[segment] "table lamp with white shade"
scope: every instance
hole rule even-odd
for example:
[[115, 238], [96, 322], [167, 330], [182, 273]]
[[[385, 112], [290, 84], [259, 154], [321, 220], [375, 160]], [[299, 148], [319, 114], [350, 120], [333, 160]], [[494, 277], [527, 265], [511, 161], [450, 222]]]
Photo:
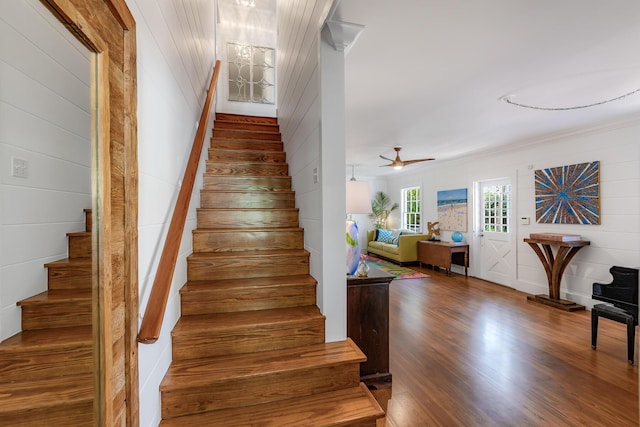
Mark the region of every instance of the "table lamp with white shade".
[[346, 212], [349, 216], [346, 222], [346, 240], [347, 256], [346, 260], [347, 274], [351, 275], [355, 274], [360, 258], [360, 246], [358, 234], [358, 227], [356, 222], [350, 215], [357, 214], [368, 214], [372, 212], [368, 182], [364, 181], [357, 181], [353, 175], [353, 165], [352, 167], [352, 178], [346, 182]]

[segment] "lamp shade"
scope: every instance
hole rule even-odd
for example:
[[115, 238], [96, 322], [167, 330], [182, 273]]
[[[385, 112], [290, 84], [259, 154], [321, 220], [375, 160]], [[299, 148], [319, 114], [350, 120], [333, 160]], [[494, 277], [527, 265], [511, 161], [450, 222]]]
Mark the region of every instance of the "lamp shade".
[[351, 180], [346, 182], [346, 214], [367, 214], [372, 212], [368, 182]]

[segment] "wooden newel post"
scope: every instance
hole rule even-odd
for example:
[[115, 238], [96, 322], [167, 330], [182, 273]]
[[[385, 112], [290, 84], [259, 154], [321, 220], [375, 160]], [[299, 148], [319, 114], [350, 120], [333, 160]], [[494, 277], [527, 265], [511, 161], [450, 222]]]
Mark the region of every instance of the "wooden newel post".
[[[590, 245], [589, 241], [584, 240], [560, 241], [532, 238], [527, 238], [523, 240], [530, 245], [540, 260], [545, 270], [547, 276], [549, 295], [542, 295], [528, 296], [528, 299], [568, 311], [583, 310], [584, 306], [575, 303], [571, 301], [561, 299], [560, 294], [561, 278], [567, 266], [572, 259], [582, 247]], [[555, 256], [552, 247], [554, 246], [558, 246]]]

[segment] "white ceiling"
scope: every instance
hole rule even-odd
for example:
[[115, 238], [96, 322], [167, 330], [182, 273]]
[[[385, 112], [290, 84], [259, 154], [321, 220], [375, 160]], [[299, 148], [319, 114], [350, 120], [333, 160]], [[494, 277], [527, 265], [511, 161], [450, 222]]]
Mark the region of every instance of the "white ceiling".
[[356, 176], [375, 176], [400, 172], [378, 166], [388, 163], [377, 156], [394, 157], [393, 145], [402, 145], [401, 159], [435, 157], [436, 161], [406, 166], [405, 171], [426, 167], [437, 162], [509, 145], [526, 144], [535, 140], [613, 121], [621, 121], [640, 117], [640, 92], [619, 100], [587, 108], [553, 111], [515, 107], [501, 99], [509, 95], [514, 102], [542, 107], [563, 108], [602, 102], [640, 89], [640, 0], [392, 0], [342, 0], [335, 9], [333, 20], [362, 24], [365, 28], [346, 56], [346, 144], [347, 176], [351, 175], [351, 165], [356, 165]]

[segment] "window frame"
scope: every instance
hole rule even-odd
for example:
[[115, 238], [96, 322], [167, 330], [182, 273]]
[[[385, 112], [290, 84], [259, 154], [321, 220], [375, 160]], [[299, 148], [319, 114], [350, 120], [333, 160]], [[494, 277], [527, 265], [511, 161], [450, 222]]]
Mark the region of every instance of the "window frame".
[[[413, 186], [401, 189], [401, 228], [413, 231], [418, 233], [422, 231], [422, 192], [420, 186]], [[408, 196], [417, 189], [417, 196], [414, 195], [410, 200]], [[413, 216], [413, 221], [408, 221], [409, 216]], [[409, 204], [413, 204], [412, 206], [408, 207]]]

